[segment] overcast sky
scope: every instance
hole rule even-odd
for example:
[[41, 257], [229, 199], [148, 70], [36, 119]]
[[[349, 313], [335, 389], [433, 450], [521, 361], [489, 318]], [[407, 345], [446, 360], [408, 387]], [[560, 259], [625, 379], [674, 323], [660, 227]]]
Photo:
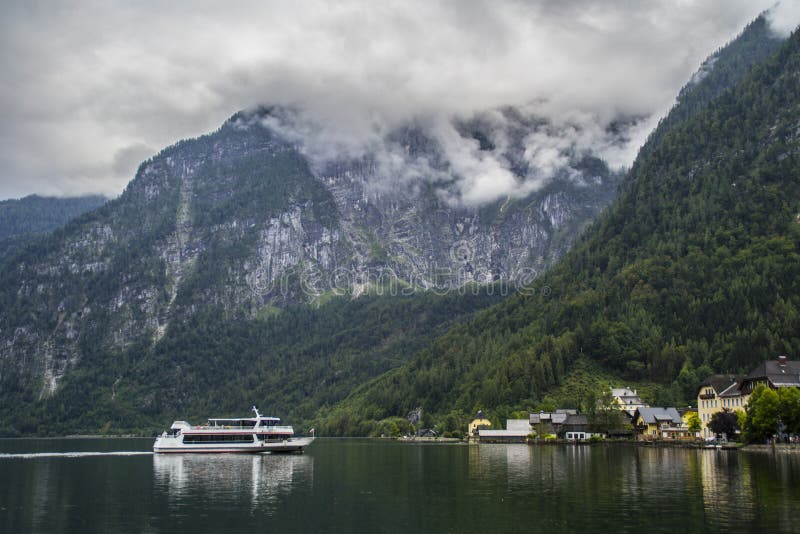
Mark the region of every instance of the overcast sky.
[[[705, 57], [728, 41], [775, 0], [589, 0], [449, 1], [417, 0], [346, 1], [163, 2], [102, 0], [67, 3], [5, 0], [0, 7], [0, 199], [32, 194], [69, 195], [88, 193], [118, 194], [133, 176], [138, 163], [175, 141], [212, 131], [236, 111], [259, 104], [297, 105], [336, 134], [355, 137], [378, 126], [391, 127], [421, 116], [462, 117], [503, 106], [539, 105], [551, 116], [591, 117], [598, 125], [616, 116], [658, 116], [667, 110], [676, 95]], [[799, 2], [786, 2], [774, 16], [775, 31], [787, 33], [800, 21]], [[619, 158], [623, 165], [635, 152], [635, 145]]]

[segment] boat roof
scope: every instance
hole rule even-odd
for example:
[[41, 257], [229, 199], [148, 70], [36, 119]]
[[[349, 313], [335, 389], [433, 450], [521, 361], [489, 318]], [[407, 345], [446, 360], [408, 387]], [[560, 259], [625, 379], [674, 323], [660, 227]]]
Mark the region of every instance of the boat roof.
[[254, 422], [259, 420], [264, 421], [264, 420], [273, 421], [280, 421], [281, 418], [264, 416], [259, 417], [239, 418], [209, 418], [208, 420], [209, 422], [220, 421], [247, 421]]

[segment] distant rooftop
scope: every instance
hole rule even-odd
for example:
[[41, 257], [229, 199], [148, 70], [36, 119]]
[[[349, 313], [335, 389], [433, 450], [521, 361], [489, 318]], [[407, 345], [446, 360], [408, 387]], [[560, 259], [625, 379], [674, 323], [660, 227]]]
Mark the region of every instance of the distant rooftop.
[[788, 360], [784, 355], [777, 359], [764, 362], [758, 366], [755, 370], [745, 377], [744, 381], [752, 381], [762, 379], [767, 379], [776, 387], [800, 387], [800, 361]]
[[656, 424], [660, 422], [668, 421], [677, 424], [681, 424], [682, 420], [680, 415], [677, 410], [673, 407], [666, 408], [662, 407], [644, 407], [637, 410], [643, 421], [648, 424]]
[[[742, 381], [743, 377], [742, 375], [727, 374], [716, 374], [708, 377], [699, 385], [696, 394], [701, 394], [701, 389], [708, 387], [712, 387], [718, 396], [719, 394], [721, 397], [723, 392], [728, 391], [730, 396], [736, 396], [739, 394], [737, 390]], [[736, 395], [730, 395], [730, 391], [736, 391]]]

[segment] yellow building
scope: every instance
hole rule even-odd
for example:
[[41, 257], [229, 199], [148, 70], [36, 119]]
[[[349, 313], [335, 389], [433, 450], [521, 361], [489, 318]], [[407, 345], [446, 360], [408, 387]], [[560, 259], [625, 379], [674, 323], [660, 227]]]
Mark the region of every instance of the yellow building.
[[639, 434], [641, 439], [651, 440], [656, 439], [680, 439], [688, 437], [688, 430], [684, 424], [682, 418], [674, 407], [662, 408], [664, 407], [645, 407], [635, 410], [632, 422], [634, 427]]
[[762, 363], [747, 376], [735, 375], [713, 375], [707, 378], [699, 387], [697, 393], [698, 414], [701, 420], [702, 428], [701, 435], [705, 438], [715, 436], [707, 427], [714, 414], [726, 410], [733, 412], [744, 412], [751, 394], [758, 385], [764, 385], [772, 389], [778, 389], [788, 387], [800, 388], [800, 361], [791, 361], [785, 356], [779, 356], [774, 360], [769, 360]]
[[701, 437], [706, 438], [715, 436], [708, 426], [714, 414], [724, 410], [733, 411], [744, 411], [746, 406], [749, 395], [744, 394], [739, 390], [744, 378], [740, 375], [712, 375], [702, 382], [697, 391], [697, 412], [701, 422]]
[[471, 421], [468, 426], [468, 434], [467, 432], [468, 439], [478, 438], [480, 429], [488, 429], [491, 425], [491, 421], [488, 420], [480, 410], [476, 416], [476, 418]]
[[690, 407], [691, 408], [687, 409], [681, 414], [681, 418], [684, 424], [688, 426], [689, 422], [689, 417], [693, 414], [697, 414], [697, 410], [694, 409]]
[[[689, 408], [685, 410], [681, 413], [681, 417], [683, 424], [687, 429], [687, 433], [690, 423], [689, 419], [693, 415], [697, 415], [699, 419], [699, 416], [697, 410], [693, 408], [689, 407]], [[690, 437], [697, 437], [697, 435], [693, 433], [689, 432]], [[679, 412], [680, 414], [680, 409]]]

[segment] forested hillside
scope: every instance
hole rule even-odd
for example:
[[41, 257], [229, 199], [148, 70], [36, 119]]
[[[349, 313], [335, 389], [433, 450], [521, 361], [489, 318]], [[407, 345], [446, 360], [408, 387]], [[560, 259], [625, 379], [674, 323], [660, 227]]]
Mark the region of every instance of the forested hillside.
[[[300, 431], [321, 406], [332, 406], [363, 382], [398, 365], [475, 310], [486, 308], [502, 298], [499, 286], [476, 287], [443, 295], [425, 292], [405, 296], [365, 295], [358, 299], [334, 298], [317, 308], [301, 305], [282, 310], [271, 309], [258, 319], [250, 321], [225, 316], [223, 309], [210, 308], [171, 328], [155, 349], [139, 344], [111, 361], [100, 351], [90, 353], [78, 370], [66, 376], [57, 395], [37, 402], [23, 387], [8, 393], [0, 414], [7, 423], [0, 430], [5, 435], [83, 433], [131, 431], [150, 432], [176, 417], [196, 420], [211, 414], [242, 413], [243, 407], [255, 403], [297, 425]], [[16, 408], [23, 405], [33, 407], [23, 413]]]
[[596, 221], [567, 257], [524, 295], [518, 295], [448, 332], [407, 364], [360, 389], [327, 418], [329, 433], [348, 433], [355, 427], [369, 429], [367, 422], [402, 414], [416, 406], [441, 417], [455, 410], [469, 413], [478, 408], [537, 408], [547, 393], [563, 382], [576, 362], [587, 359], [625, 380], [656, 382], [659, 402], [682, 403], [690, 399], [697, 384], [708, 372], [744, 372], [766, 358], [800, 352], [800, 34], [795, 33], [777, 52], [737, 80], [732, 87], [700, 99], [692, 114], [679, 105], [641, 152], [613, 205]]
[[93, 195], [71, 198], [42, 197], [35, 194], [24, 198], [0, 201], [0, 263], [14, 251], [38, 236], [51, 232], [81, 214], [96, 208], [105, 203], [107, 199], [103, 196]]
[[675, 105], [668, 115], [660, 122], [658, 128], [650, 135], [650, 142], [641, 150], [641, 156], [645, 156], [651, 148], [656, 147], [661, 137], [675, 126], [701, 111], [722, 93], [738, 83], [741, 78], [748, 74], [754, 65], [760, 63], [773, 54], [782, 46], [784, 40], [774, 33], [764, 15], [760, 16], [746, 27], [737, 38], [707, 58], [686, 86], [680, 91]]

